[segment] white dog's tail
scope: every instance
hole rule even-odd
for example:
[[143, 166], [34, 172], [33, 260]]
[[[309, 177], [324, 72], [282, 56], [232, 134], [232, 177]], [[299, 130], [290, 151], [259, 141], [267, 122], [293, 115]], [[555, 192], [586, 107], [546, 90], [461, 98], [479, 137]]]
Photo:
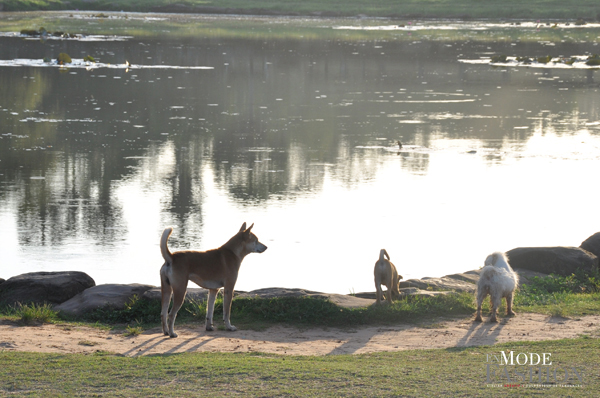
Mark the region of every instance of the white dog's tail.
[[169, 227], [164, 230], [161, 238], [160, 245], [161, 253], [165, 261], [170, 264], [172, 263], [172, 254], [169, 249], [167, 244], [170, 236], [173, 231], [173, 227]]
[[384, 256], [387, 257], [388, 262], [390, 260], [390, 256], [389, 255], [385, 249], [381, 249], [380, 252], [380, 256], [379, 261], [383, 261], [384, 260]]

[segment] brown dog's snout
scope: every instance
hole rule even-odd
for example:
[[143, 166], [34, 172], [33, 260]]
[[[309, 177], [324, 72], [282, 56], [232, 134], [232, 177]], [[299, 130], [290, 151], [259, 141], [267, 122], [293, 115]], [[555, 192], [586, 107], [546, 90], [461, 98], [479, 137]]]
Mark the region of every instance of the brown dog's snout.
[[262, 253], [267, 250], [268, 247], [265, 245], [259, 242], [258, 241], [257, 247], [257, 249], [256, 247], [258, 253]]

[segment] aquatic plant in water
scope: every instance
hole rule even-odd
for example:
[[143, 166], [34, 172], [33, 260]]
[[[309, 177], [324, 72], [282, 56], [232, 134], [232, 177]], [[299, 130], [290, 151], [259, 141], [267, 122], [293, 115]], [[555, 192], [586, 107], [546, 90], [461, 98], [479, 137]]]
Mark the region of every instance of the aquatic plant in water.
[[64, 53], [60, 53], [57, 58], [58, 64], [62, 64], [71, 63], [72, 61], [71, 57], [68, 54]]

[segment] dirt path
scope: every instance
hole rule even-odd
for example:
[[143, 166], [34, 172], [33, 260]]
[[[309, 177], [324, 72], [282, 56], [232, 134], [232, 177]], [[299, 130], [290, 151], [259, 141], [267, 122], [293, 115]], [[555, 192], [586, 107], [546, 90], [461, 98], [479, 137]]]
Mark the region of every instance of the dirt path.
[[133, 337], [125, 337], [122, 331], [111, 332], [88, 327], [65, 325], [21, 326], [7, 322], [0, 322], [0, 350], [63, 353], [88, 353], [96, 351], [106, 351], [131, 356], [154, 354], [207, 351], [216, 352], [248, 352], [252, 351], [292, 355], [355, 354], [373, 352], [486, 345], [514, 341], [535, 341], [577, 337], [583, 334], [599, 335], [600, 331], [600, 316], [587, 316], [573, 319], [555, 318], [538, 314], [521, 314], [513, 318], [501, 320], [499, 324], [474, 323], [471, 318], [442, 321], [428, 327], [420, 327], [413, 325], [401, 325], [378, 327], [359, 327], [353, 330], [328, 328], [299, 329], [281, 326], [275, 326], [263, 331], [241, 330], [232, 333], [224, 331], [206, 332], [200, 327], [189, 328], [181, 327], [176, 329], [179, 335], [176, 339], [165, 338], [157, 327]]

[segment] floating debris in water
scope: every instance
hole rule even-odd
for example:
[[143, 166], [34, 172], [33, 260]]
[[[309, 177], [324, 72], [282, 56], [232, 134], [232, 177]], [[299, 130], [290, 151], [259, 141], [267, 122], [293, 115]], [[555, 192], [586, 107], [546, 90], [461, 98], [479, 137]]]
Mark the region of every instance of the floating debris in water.
[[520, 56], [514, 57], [503, 55], [495, 55], [489, 58], [484, 58], [476, 60], [459, 59], [458, 61], [462, 63], [473, 64], [488, 64], [492, 66], [508, 66], [515, 67], [519, 66], [545, 68], [568, 68], [591, 69], [597, 69], [597, 66], [600, 66], [600, 55], [596, 54], [588, 56], [553, 57], [549, 55], [545, 56], [535, 57]]
[[[200, 70], [211, 70], [215, 67], [203, 66], [188, 66], [166, 65], [141, 65], [131, 64], [128, 62], [124, 64], [115, 64], [87, 61], [84, 59], [71, 59], [69, 56], [70, 63], [64, 56], [62, 59], [63, 64], [60, 64], [61, 59], [59, 59], [57, 63], [47, 59], [26, 59], [0, 60], [0, 67], [5, 66], [19, 67], [22, 66], [37, 67], [84, 68], [89, 70], [102, 68], [115, 69], [123, 69], [127, 70], [136, 69], [177, 69]], [[63, 54], [68, 57], [68, 54], [60, 53]]]
[[7, 37], [18, 38], [28, 40], [65, 40], [88, 41], [125, 41], [134, 37], [131, 36], [118, 36], [114, 35], [110, 36], [106, 35], [95, 35], [77, 34], [62, 32], [47, 32], [43, 27], [38, 30], [25, 29], [18, 32], [0, 32], [0, 37]]

